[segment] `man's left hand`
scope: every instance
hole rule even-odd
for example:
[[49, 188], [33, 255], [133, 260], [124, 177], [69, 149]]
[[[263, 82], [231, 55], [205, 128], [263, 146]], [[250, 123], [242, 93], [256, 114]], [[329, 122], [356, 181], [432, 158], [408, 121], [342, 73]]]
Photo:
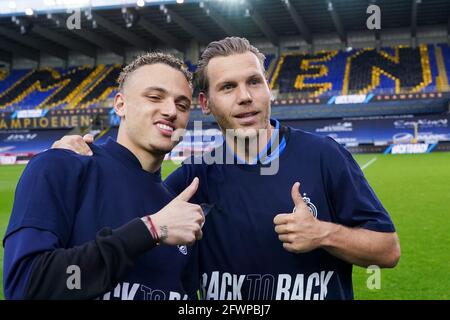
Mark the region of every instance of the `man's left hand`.
[[328, 232], [326, 227], [326, 223], [319, 220], [314, 217], [305, 203], [300, 193], [300, 183], [296, 182], [292, 187], [291, 194], [295, 207], [295, 211], [292, 213], [276, 215], [274, 219], [275, 229], [283, 246], [287, 251], [295, 253], [303, 253], [311, 251], [321, 246], [322, 240], [327, 236]]

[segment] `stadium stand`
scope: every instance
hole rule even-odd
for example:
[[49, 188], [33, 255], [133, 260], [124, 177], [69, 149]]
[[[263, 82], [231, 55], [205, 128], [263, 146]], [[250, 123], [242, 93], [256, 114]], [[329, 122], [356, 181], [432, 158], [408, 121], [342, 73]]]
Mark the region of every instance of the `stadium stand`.
[[6, 156], [14, 154], [15, 155], [33, 155], [51, 147], [52, 143], [56, 140], [69, 133], [70, 129], [57, 129], [55, 130], [32, 130], [10, 131], [0, 131], [0, 155], [4, 155]]
[[[449, 7], [445, 0], [435, 0], [441, 4], [438, 11], [431, 2], [421, 2], [418, 28], [424, 26], [425, 15], [434, 22], [429, 31], [420, 29], [420, 36], [412, 37], [411, 21], [396, 15], [383, 17], [383, 36], [376, 39], [360, 18], [367, 14], [364, 5], [356, 5], [348, 8], [354, 19], [347, 16], [342, 34], [338, 34], [329, 19], [330, 6], [316, 5], [307, 6], [305, 1], [284, 1], [287, 7], [283, 7], [279, 0], [252, 1], [254, 8], [244, 15], [231, 10], [229, 4], [205, 6], [203, 2], [194, 0], [182, 5], [174, 4], [157, 5], [147, 2], [139, 11], [139, 24], [124, 20], [122, 9], [128, 6], [136, 8], [136, 1], [121, 0], [122, 5], [112, 6], [108, 9], [91, 7], [100, 20], [92, 19], [87, 10], [82, 16], [82, 29], [87, 32], [83, 34], [66, 28], [63, 19], [68, 18], [63, 9], [46, 16], [36, 11], [35, 15], [29, 16], [16, 10], [2, 16], [0, 61], [0, 156], [10, 152], [23, 152], [31, 154], [44, 150], [54, 140], [66, 133], [77, 134], [94, 133], [98, 144], [117, 135], [117, 127], [120, 121], [111, 108], [114, 95], [117, 89], [117, 79], [123, 65], [139, 52], [153, 49], [175, 53], [178, 57], [184, 57], [188, 69], [193, 72], [202, 49], [207, 42], [238, 32], [248, 38], [266, 55], [265, 69], [274, 98], [272, 116], [300, 128], [318, 129], [339, 127], [335, 123], [346, 123], [345, 119], [359, 117], [366, 119], [373, 117], [396, 118], [406, 116], [424, 120], [433, 115], [448, 122], [450, 55], [447, 26]], [[193, 121], [202, 121], [205, 131], [216, 128], [213, 117], [203, 115], [196, 99], [198, 87], [194, 86], [194, 100], [188, 130], [193, 130]], [[185, 150], [209, 148], [208, 144], [186, 139], [172, 152], [171, 157], [179, 157]], [[16, 32], [24, 18], [33, 22], [33, 30], [27, 35], [29, 43]], [[430, 131], [442, 141], [447, 141], [448, 126]], [[164, 8], [169, 8], [192, 25], [188, 28], [173, 16], [166, 15]], [[292, 20], [296, 10], [305, 14], [305, 28]], [[257, 12], [267, 26], [263, 28], [253, 20], [252, 12]], [[404, 12], [410, 12], [410, 5], [399, 4]], [[223, 16], [223, 24], [213, 20], [218, 14]], [[361, 139], [358, 143], [375, 143], [374, 139]], [[344, 137], [340, 140], [343, 144], [355, 142]], [[358, 128], [362, 122], [355, 122], [354, 128]], [[224, 25], [236, 26], [229, 30]], [[316, 119], [319, 128], [313, 127]], [[211, 9], [217, 13], [209, 15]]]
[[117, 79], [119, 75], [123, 65], [114, 65], [108, 67], [106, 71], [101, 75], [97, 81], [93, 81], [93, 84], [86, 92], [82, 97], [79, 102], [76, 103], [74, 107], [87, 108], [96, 107], [98, 103], [103, 101], [112, 93], [117, 89]]
[[80, 90], [80, 85], [85, 78], [92, 72], [92, 68], [86, 67], [80, 67], [76, 68], [72, 68], [62, 71], [50, 68], [38, 69], [30, 70], [23, 76], [6, 88], [0, 96], [0, 109], [7, 111], [24, 109], [47, 108], [62, 108], [67, 105], [73, 94]]
[[[330, 97], [334, 95], [379, 93], [389, 94], [448, 91], [448, 73], [450, 69], [450, 49], [447, 43], [437, 45], [421, 45], [416, 48], [400, 46], [378, 50], [372, 49], [363, 49], [348, 51], [324, 51], [313, 54], [284, 53], [278, 58], [272, 54], [267, 55], [265, 66], [272, 88], [280, 98], [304, 97], [308, 98], [323, 97]], [[122, 67], [120, 64], [106, 66], [101, 64], [94, 68], [88, 67], [81, 67], [62, 70], [48, 68], [36, 70], [13, 70], [0, 84], [3, 89], [0, 95], [0, 111], [8, 111], [26, 109], [65, 109], [111, 107], [104, 101], [113, 96], [117, 87], [116, 81]], [[195, 71], [195, 65], [186, 61], [190, 70]], [[199, 91], [194, 90], [194, 97]]]
[[377, 51], [373, 49], [364, 49], [352, 54], [347, 58], [346, 71], [344, 79], [343, 93], [354, 92], [361, 94], [366, 94], [380, 87], [380, 77], [385, 76], [394, 81], [393, 85], [381, 87], [386, 92], [392, 93], [409, 92], [416, 92], [420, 91], [431, 83], [431, 73], [428, 53], [426, 45], [422, 45], [418, 48], [413, 48], [395, 47], [392, 55], [383, 50]]
[[308, 83], [308, 80], [313, 79], [326, 78], [330, 73], [330, 67], [325, 65], [326, 62], [330, 62], [337, 53], [337, 51], [332, 52], [325, 52], [312, 55], [306, 54], [285, 54], [280, 58], [271, 83], [273, 89], [278, 89], [280, 93], [300, 92], [309, 94], [307, 96], [318, 96], [324, 92], [332, 89], [332, 84], [328, 82], [319, 83], [314, 81]]
[[[448, 60], [449, 47], [446, 43], [437, 45], [421, 45], [416, 48], [400, 46], [378, 50], [370, 48], [347, 51], [337, 51], [321, 52], [314, 54], [300, 54], [290, 53], [282, 54], [278, 61], [276, 69], [271, 79], [271, 87], [285, 97], [303, 96], [307, 98], [345, 94], [363, 94], [374, 93], [391, 94], [425, 92], [436, 92], [437, 82], [441, 74], [448, 73]], [[436, 58], [442, 52], [442, 56]], [[443, 61], [447, 61], [445, 67]]]

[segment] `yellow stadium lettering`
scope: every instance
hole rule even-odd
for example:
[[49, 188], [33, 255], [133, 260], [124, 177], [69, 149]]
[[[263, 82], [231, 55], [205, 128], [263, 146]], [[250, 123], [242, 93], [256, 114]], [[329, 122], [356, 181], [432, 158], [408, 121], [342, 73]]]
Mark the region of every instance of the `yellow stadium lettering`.
[[69, 119], [66, 115], [65, 117], [61, 117], [60, 120], [60, 126], [63, 127], [69, 127]]
[[23, 127], [26, 128], [30, 127], [31, 121], [31, 119], [27, 118], [26, 117], [23, 121]]
[[71, 126], [73, 127], [77, 127], [79, 122], [78, 120], [78, 116], [72, 116], [71, 119]]
[[40, 118], [39, 122], [39, 126], [43, 128], [47, 128], [49, 124], [49, 120], [46, 118]]
[[58, 126], [58, 118], [56, 117], [51, 117], [51, 127], [53, 128], [57, 128]]
[[80, 120], [80, 126], [89, 126], [90, 124], [90, 117], [88, 116], [82, 116]]
[[20, 119], [15, 119], [11, 120], [11, 123], [10, 128], [13, 129], [21, 129], [22, 127], [22, 123], [21, 125]]

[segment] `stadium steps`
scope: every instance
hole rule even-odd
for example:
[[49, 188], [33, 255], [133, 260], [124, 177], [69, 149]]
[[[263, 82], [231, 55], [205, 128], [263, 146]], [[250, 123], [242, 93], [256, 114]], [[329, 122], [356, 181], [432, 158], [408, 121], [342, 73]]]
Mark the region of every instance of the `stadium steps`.
[[[6, 96], [8, 93], [12, 91], [23, 82], [28, 78], [32, 76], [36, 71], [36, 69], [32, 69], [15, 82], [9, 87], [1, 93], [0, 92], [0, 97]], [[13, 104], [18, 102], [24, 98], [26, 93], [22, 93], [22, 95], [17, 97], [12, 101], [6, 104], [0, 105], [0, 109], [5, 109], [9, 106]]]
[[266, 74], [268, 79], [270, 84], [270, 82], [272, 77], [279, 60], [279, 57], [275, 56], [271, 61], [268, 68], [267, 67]]
[[[96, 81], [94, 85], [89, 88], [80, 103], [78, 108], [88, 108], [91, 106], [101, 102], [102, 101], [107, 101], [107, 97], [115, 90], [117, 89], [116, 81], [118, 76], [115, 72], [120, 72], [122, 65], [118, 64], [114, 64], [109, 67], [106, 71], [99, 76], [98, 81]], [[100, 87], [101, 95], [94, 98], [88, 96], [93, 90], [98, 90]], [[114, 85], [110, 85], [105, 88], [105, 84], [108, 84], [111, 76], [115, 77], [114, 78]], [[103, 81], [107, 81], [106, 83], [102, 83]]]
[[80, 90], [74, 93], [73, 97], [71, 97], [71, 101], [65, 109], [75, 109], [79, 104], [82, 100], [85, 95], [92, 89], [101, 78], [107, 70], [106, 66], [103, 64], [99, 64], [93, 71], [82, 83], [80, 86]]
[[[55, 97], [60, 93], [58, 92], [65, 90], [65, 87], [70, 85], [73, 80], [76, 85], [78, 82], [70, 78], [66, 78], [67, 74], [61, 73], [55, 70], [48, 68], [52, 75], [54, 79], [62, 79], [61, 83], [57, 83], [53, 85], [58, 87], [55, 92], [49, 95], [44, 101], [37, 105], [36, 109], [48, 109], [57, 108], [64, 104], [69, 102], [73, 99], [73, 95], [75, 95], [82, 90], [85, 85], [86, 85], [86, 81], [81, 81], [75, 88], [71, 90], [69, 94], [64, 95], [55, 101]], [[67, 73], [72, 75], [78, 71], [84, 70], [90, 68], [86, 66], [74, 68]]]
[[[351, 68], [352, 60], [363, 53], [371, 49], [367, 48], [364, 48], [353, 54], [354, 53], [349, 54], [346, 60], [346, 65], [344, 73], [344, 77], [342, 91], [341, 95], [348, 95], [349, 93], [350, 70]], [[373, 73], [372, 72], [372, 77], [373, 77]], [[372, 79], [373, 82], [373, 78]]]
[[4, 92], [9, 89], [12, 85], [27, 74], [28, 74], [30, 70], [28, 69], [18, 69], [16, 70], [12, 70], [9, 74], [4, 70], [2, 71], [6, 72], [2, 75], [6, 78], [4, 78], [0, 80], [0, 92]]
[[286, 55], [287, 54], [283, 54], [278, 58], [280, 59], [276, 59], [276, 64], [275, 69], [272, 76], [270, 83], [270, 88], [271, 90], [278, 89], [276, 86], [280, 71], [284, 62]]
[[0, 94], [1, 97], [10, 91], [11, 91], [15, 88], [20, 84], [34, 73], [36, 72], [36, 69], [32, 69], [24, 75], [19, 79], [16, 81], [10, 86]]
[[436, 61], [438, 68], [439, 75], [436, 77], [436, 81], [438, 89], [441, 92], [445, 91], [449, 91], [449, 84], [446, 70], [443, 55], [442, 50], [440, 46], [435, 46], [435, 51]]
[[105, 135], [110, 129], [109, 127], [107, 128], [106, 128], [101, 131], [96, 135], [95, 134], [95, 139], [98, 139]]
[[[319, 83], [310, 82], [309, 80], [325, 77], [329, 76], [329, 68], [324, 64], [328, 62], [332, 59], [339, 53], [336, 49], [335, 51], [323, 52], [324, 53], [323, 57], [318, 54], [313, 57], [306, 59], [302, 59], [300, 69], [304, 71], [309, 71], [312, 73], [308, 74], [298, 75], [294, 84], [295, 89], [300, 90], [304, 88], [312, 88], [317, 90], [310, 93], [308, 97], [317, 97], [327, 91], [332, 90], [332, 83], [323, 81]], [[303, 82], [307, 79], [308, 83]]]
[[[16, 109], [24, 109], [18, 106], [23, 103], [24, 100], [31, 94], [35, 92], [44, 92], [54, 86], [45, 87], [45, 85], [42, 81], [42, 79], [34, 79], [34, 81], [30, 82], [28, 87], [8, 103], [2, 107], [12, 106]], [[14, 89], [23, 82], [28, 80], [35, 74], [42, 72], [47, 72], [51, 73], [51, 76], [56, 79], [60, 78], [59, 72], [54, 69], [49, 67], [39, 69], [35, 69], [30, 72], [25, 76], [11, 86], [7, 91], [7, 92]], [[31, 109], [37, 108], [34, 103]]]
[[431, 73], [429, 57], [428, 46], [424, 44], [423, 44], [419, 46], [419, 48], [421, 57], [422, 71], [422, 75], [423, 81], [419, 82], [421, 83], [411, 90], [411, 93], [415, 93], [423, 91], [424, 88], [432, 83], [432, 73]]

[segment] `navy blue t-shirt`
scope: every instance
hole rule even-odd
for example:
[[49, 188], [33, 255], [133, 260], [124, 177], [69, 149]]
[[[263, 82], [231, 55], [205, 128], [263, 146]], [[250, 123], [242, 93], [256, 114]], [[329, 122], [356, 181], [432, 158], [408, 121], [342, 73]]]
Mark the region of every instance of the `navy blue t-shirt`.
[[[67, 150], [55, 149], [49, 150], [34, 157], [27, 166], [20, 180], [16, 191], [14, 207], [4, 241], [5, 245], [4, 277], [5, 291], [11, 298], [24, 298], [32, 262], [25, 265], [18, 262], [32, 255], [60, 248], [74, 248], [96, 239], [97, 232], [104, 227], [119, 228], [134, 219], [157, 212], [174, 198], [161, 180], [160, 172], [153, 174], [143, 170], [138, 159], [127, 149], [110, 139], [103, 146], [92, 145], [93, 157], [81, 156]], [[111, 292], [105, 292], [99, 299], [153, 300], [176, 299], [187, 299], [182, 281], [189, 248], [183, 247], [160, 245], [140, 255]], [[83, 272], [91, 272], [88, 270], [80, 270], [83, 278]]]
[[[198, 203], [204, 203], [209, 210], [203, 230], [203, 238], [199, 243], [199, 264], [203, 297], [209, 299], [353, 299], [352, 265], [330, 254], [322, 248], [296, 255], [285, 250], [274, 229], [273, 219], [278, 213], [292, 213], [294, 205], [291, 196], [291, 188], [296, 181], [301, 182], [301, 192], [310, 209], [318, 219], [352, 227], [359, 227], [381, 232], [395, 232], [394, 226], [389, 216], [364, 177], [362, 172], [350, 153], [332, 139], [285, 127], [287, 132], [284, 150], [272, 162], [279, 161], [278, 171], [273, 175], [261, 175], [262, 165], [235, 164], [185, 164], [166, 179], [166, 183], [176, 192], [183, 190], [196, 175], [200, 180], [199, 189], [193, 200]], [[190, 158], [191, 163], [199, 160]]]

